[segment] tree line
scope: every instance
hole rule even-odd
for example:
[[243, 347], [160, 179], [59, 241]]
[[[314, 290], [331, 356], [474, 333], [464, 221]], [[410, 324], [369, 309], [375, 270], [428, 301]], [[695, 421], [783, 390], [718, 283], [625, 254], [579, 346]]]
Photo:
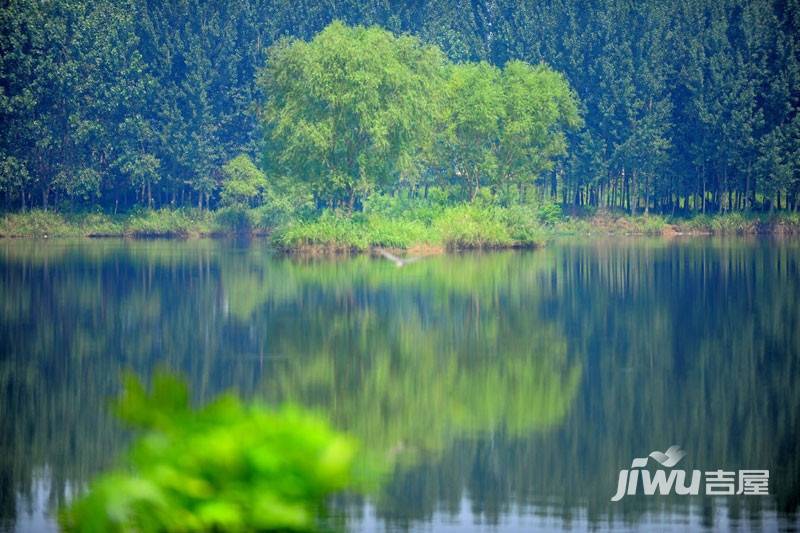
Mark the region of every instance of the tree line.
[[[800, 209], [800, 11], [797, 0], [681, 0], [674, 2], [603, 0], [583, 3], [554, 0], [534, 3], [445, 1], [400, 3], [336, 1], [159, 2], [144, 0], [17, 0], [0, 7], [0, 200], [6, 209], [41, 207], [127, 209], [137, 206], [216, 206], [253, 188], [243, 179], [227, 190], [232, 160], [245, 153], [267, 172], [268, 182], [300, 173], [321, 204], [354, 205], [369, 191], [424, 191], [427, 184], [447, 185], [467, 200], [486, 187], [497, 197], [523, 199], [528, 194], [569, 204], [671, 213], [763, 209]], [[283, 116], [284, 136], [277, 132], [282, 110], [275, 105], [280, 92], [323, 101], [333, 94], [343, 102], [349, 93], [321, 84], [300, 85], [294, 74], [325, 75], [329, 83], [348, 83], [318, 62], [318, 73], [301, 61], [303, 55], [315, 61], [342, 61], [345, 56], [366, 68], [380, 57], [395, 57], [382, 79], [355, 81], [378, 84], [372, 101], [362, 92], [358, 105], [381, 116], [362, 122], [366, 130], [347, 130], [354, 117], [342, 115], [337, 130], [362, 139], [320, 140], [321, 116]], [[545, 93], [558, 109], [554, 123], [533, 112], [532, 97]], [[314, 50], [313, 42], [328, 39], [341, 51], [361, 41], [363, 48], [337, 54]], [[539, 120], [550, 134], [517, 142], [514, 127], [533, 133]], [[337, 25], [318, 35], [335, 19], [348, 25], [379, 26], [391, 32]], [[348, 144], [358, 141], [369, 149], [347, 155]], [[388, 87], [405, 90], [402, 97], [386, 98]], [[254, 170], [241, 159], [233, 167]], [[572, 89], [559, 90], [563, 79]], [[314, 145], [317, 155], [302, 151]]]

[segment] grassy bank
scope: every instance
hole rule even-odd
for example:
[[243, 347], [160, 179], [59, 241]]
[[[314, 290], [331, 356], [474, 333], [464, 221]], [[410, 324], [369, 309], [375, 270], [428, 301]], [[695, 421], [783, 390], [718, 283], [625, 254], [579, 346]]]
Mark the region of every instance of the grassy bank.
[[412, 205], [394, 200], [382, 199], [351, 215], [330, 210], [306, 216], [276, 216], [274, 211], [266, 209], [224, 209], [213, 211], [190, 209], [141, 210], [123, 214], [46, 212], [38, 210], [0, 215], [0, 237], [196, 237], [240, 234], [268, 235], [279, 249], [328, 252], [363, 251], [373, 247], [454, 249], [534, 247], [555, 236], [568, 235], [659, 235], [800, 234], [800, 214], [794, 213], [698, 215], [690, 218], [675, 218], [656, 215], [636, 216], [606, 212], [567, 217], [555, 205], [502, 207], [482, 202], [453, 205], [418, 203]]
[[438, 208], [411, 208], [407, 210], [375, 209], [349, 217], [326, 212], [317, 218], [305, 221], [294, 221], [276, 228], [273, 237], [275, 245], [286, 250], [327, 251], [361, 251], [377, 246], [405, 249], [419, 247], [435, 247], [445, 249], [536, 247], [553, 237], [573, 235], [649, 235], [653, 236], [708, 235], [800, 234], [800, 213], [748, 214], [735, 213], [712, 215], [701, 215], [689, 218], [667, 217], [658, 215], [640, 216], [605, 212], [572, 216], [564, 216], [558, 207], [552, 205], [499, 207], [477, 203]]
[[273, 240], [276, 245], [284, 250], [361, 251], [374, 247], [384, 247], [404, 249], [423, 247], [447, 249], [481, 249], [523, 247], [532, 247], [542, 244], [546, 237], [546, 228], [537, 222], [535, 217], [514, 209], [464, 204], [426, 213], [396, 214], [376, 212], [344, 216], [328, 211], [316, 219], [304, 221], [294, 221], [275, 229]]
[[11, 213], [0, 216], [0, 237], [191, 237], [218, 236], [238, 233], [265, 234], [272, 225], [270, 217], [262, 210], [223, 209], [215, 211], [206, 211], [195, 209], [161, 209], [157, 210], [141, 210], [123, 214], [89, 213], [59, 213], [52, 211], [34, 210], [22, 213]]
[[800, 234], [800, 213], [775, 212], [771, 213], [731, 213], [708, 215], [697, 215], [689, 217], [667, 217], [659, 215], [639, 216], [605, 212], [585, 216], [571, 217], [564, 217], [555, 223], [551, 233], [557, 235], [661, 235], [665, 236], [682, 235], [747, 235], [770, 234], [777, 235]]

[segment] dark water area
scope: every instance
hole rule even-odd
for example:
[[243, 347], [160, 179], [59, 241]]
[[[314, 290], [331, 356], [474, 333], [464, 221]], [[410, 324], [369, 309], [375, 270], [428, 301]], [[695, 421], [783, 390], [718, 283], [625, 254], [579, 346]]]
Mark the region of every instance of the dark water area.
[[[130, 438], [109, 413], [108, 403], [120, 390], [120, 373], [129, 368], [146, 377], [159, 368], [178, 370], [188, 378], [198, 403], [230, 388], [245, 397], [307, 405], [362, 441], [360, 461], [379, 466], [372, 493], [336, 497], [332, 512], [352, 530], [434, 531], [562, 529], [790, 529], [800, 527], [800, 241], [765, 239], [639, 239], [607, 241], [558, 241], [541, 250], [454, 254], [427, 258], [401, 268], [377, 258], [299, 259], [274, 254], [263, 242], [197, 241], [0, 241], [0, 530], [55, 530], [55, 510], [116, 459]], [[631, 495], [613, 503], [620, 469], [630, 469], [632, 460], [677, 444], [687, 453], [676, 470], [769, 470], [769, 495], [706, 496], [702, 485], [699, 495]]]

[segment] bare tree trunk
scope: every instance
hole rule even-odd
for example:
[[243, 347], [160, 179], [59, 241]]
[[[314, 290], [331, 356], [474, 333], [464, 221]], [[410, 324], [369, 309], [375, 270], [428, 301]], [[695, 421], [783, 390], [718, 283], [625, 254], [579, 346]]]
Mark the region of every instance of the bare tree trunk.
[[751, 165], [748, 163], [748, 169], [746, 175], [745, 183], [744, 200], [744, 207], [745, 211], [749, 211], [751, 207], [749, 202], [750, 184]]
[[618, 181], [615, 176], [611, 184], [612, 189], [611, 190], [610, 206], [608, 207], [614, 208], [618, 207], [619, 187]]
[[705, 214], [706, 212], [706, 184], [705, 173], [703, 169], [702, 180], [702, 213]]
[[629, 180], [625, 173], [625, 169], [623, 167], [622, 171], [623, 187], [623, 209], [624, 209], [630, 212], [631, 207], [631, 203], [630, 188]]

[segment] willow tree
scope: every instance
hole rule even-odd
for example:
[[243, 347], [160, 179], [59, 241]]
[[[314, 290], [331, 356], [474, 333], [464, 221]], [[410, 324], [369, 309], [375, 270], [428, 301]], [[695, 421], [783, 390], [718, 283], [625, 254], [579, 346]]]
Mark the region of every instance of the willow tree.
[[499, 69], [485, 62], [455, 65], [451, 68], [447, 86], [447, 104], [444, 116], [445, 127], [441, 145], [443, 149], [442, 157], [453, 163], [455, 174], [462, 179], [469, 190], [472, 198], [479, 192], [482, 179], [495, 174], [497, 167], [496, 151], [502, 124], [505, 118], [505, 108]]
[[445, 59], [438, 48], [423, 45], [414, 37], [398, 37], [377, 27], [350, 27], [335, 21], [309, 42], [298, 40], [282, 40], [270, 49], [268, 63], [261, 76], [260, 83], [266, 95], [266, 103], [262, 110], [268, 145], [267, 160], [277, 173], [308, 182], [317, 196], [330, 204], [343, 201], [351, 210], [359, 197], [415, 165], [415, 156], [430, 139], [436, 98]]
[[559, 73], [542, 64], [534, 66], [521, 61], [510, 61], [504, 68], [502, 75], [505, 114], [498, 145], [498, 178], [503, 185], [516, 184], [522, 188], [544, 172], [552, 168], [555, 158], [567, 154], [566, 131], [580, 126], [582, 122], [578, 109], [578, 99], [563, 76]]
[[483, 183], [498, 186], [528, 182], [552, 166], [555, 157], [566, 154], [566, 129], [578, 126], [581, 122], [578, 110], [577, 98], [565, 79], [545, 65], [532, 66], [520, 61], [511, 61], [501, 70], [485, 62], [454, 65], [450, 70], [447, 86], [447, 102], [443, 116], [445, 122], [442, 157], [453, 162], [455, 174], [462, 179], [474, 198]]

